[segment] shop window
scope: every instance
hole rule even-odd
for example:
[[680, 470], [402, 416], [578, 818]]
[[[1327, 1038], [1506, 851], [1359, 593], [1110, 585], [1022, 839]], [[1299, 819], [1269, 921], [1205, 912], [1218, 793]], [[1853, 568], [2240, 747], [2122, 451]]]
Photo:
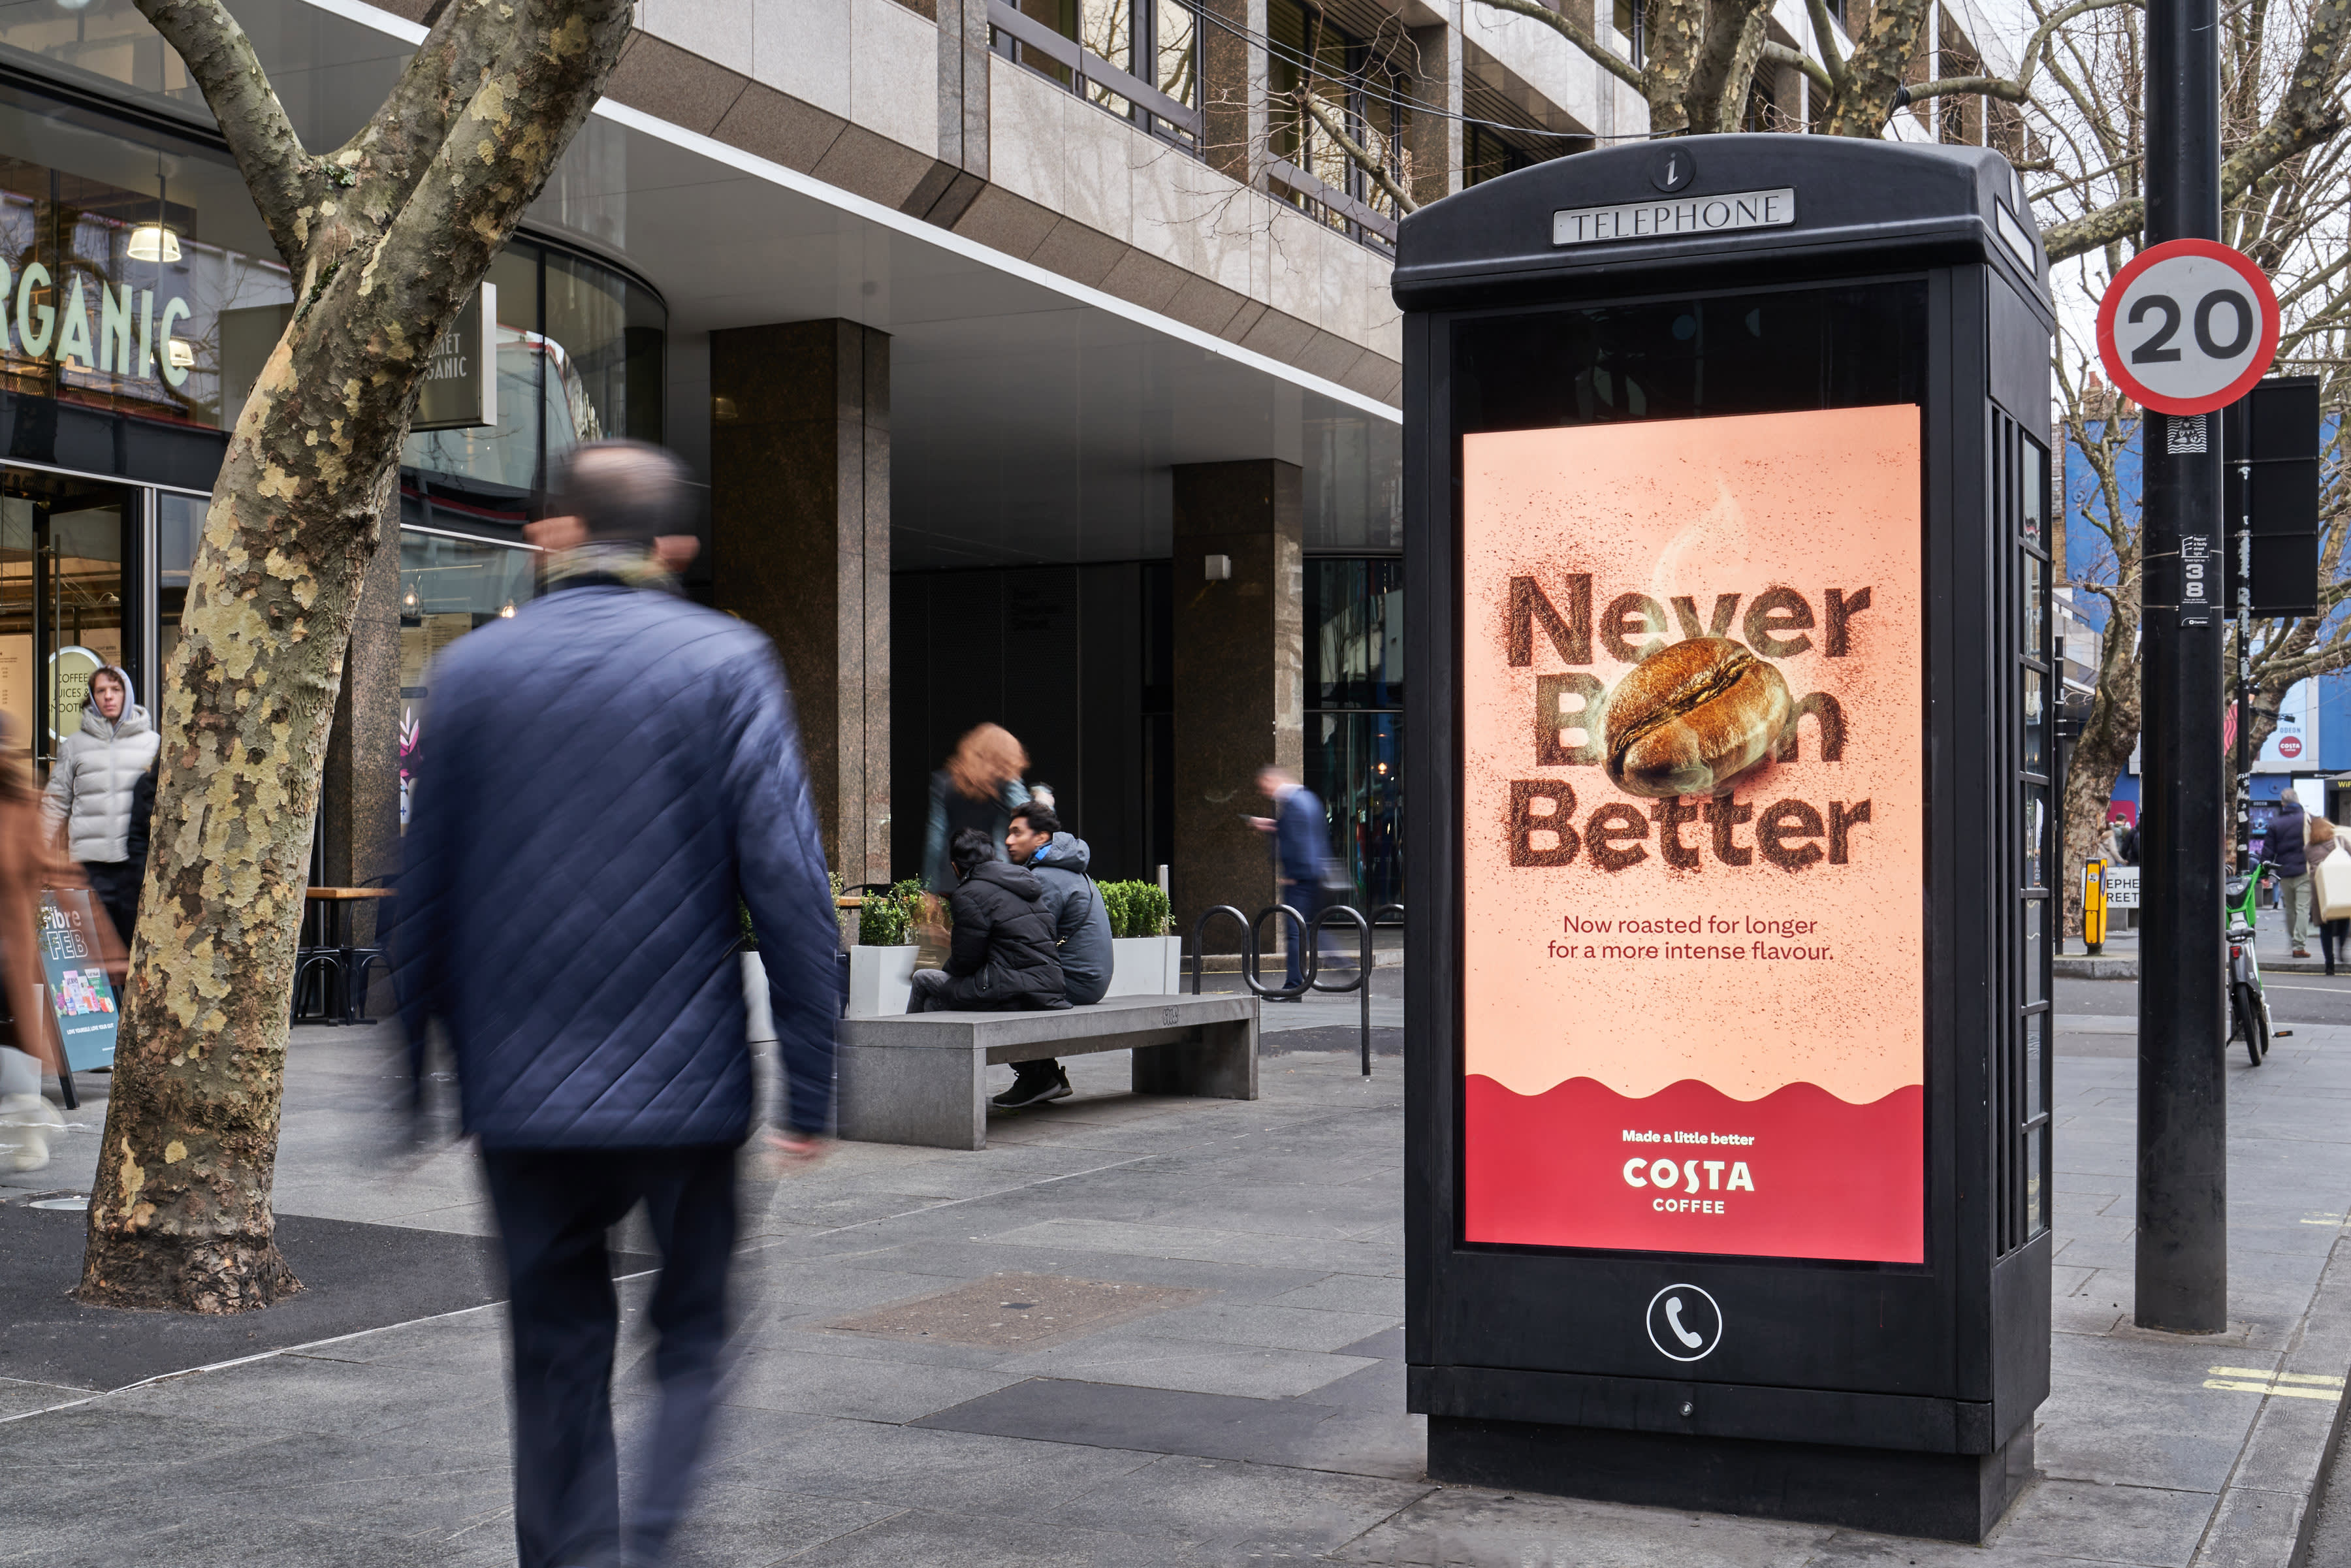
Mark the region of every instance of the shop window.
[[194, 556], [208, 508], [208, 497], [168, 491], [156, 491], [156, 549], [155, 572], [158, 619], [156, 656], [153, 670], [158, 676], [166, 667], [178, 643]]
[[580, 444], [614, 435], [658, 443], [663, 435], [665, 309], [652, 292], [612, 268], [517, 239], [493, 263], [486, 280], [496, 287], [498, 421], [494, 426], [412, 434], [403, 452], [404, 487], [410, 497], [453, 510], [447, 520], [419, 514], [407, 520], [428, 525], [442, 520], [514, 522], [551, 462]]
[[1306, 629], [1306, 785], [1324, 803], [1333, 852], [1349, 874], [1354, 904], [1367, 913], [1402, 899], [1403, 809], [1402, 775], [1404, 591], [1402, 561], [1395, 558], [1314, 558], [1306, 562], [1303, 605]]
[[172, 424], [218, 430], [232, 426], [291, 311], [291, 286], [231, 160], [196, 143], [117, 121], [22, 89], [0, 85], [0, 385], [8, 392]]
[[399, 761], [400, 818], [403, 831], [408, 821], [413, 762], [425, 733], [433, 659], [462, 636], [492, 621], [510, 617], [538, 593], [538, 551], [530, 548], [403, 528], [401, 533], [401, 625]]
[[105, 480], [13, 467], [0, 470], [0, 707], [8, 716], [14, 745], [30, 738], [37, 773], [44, 779], [60, 741], [78, 729], [90, 676], [101, 666], [124, 664], [126, 656], [126, 546], [140, 492]]

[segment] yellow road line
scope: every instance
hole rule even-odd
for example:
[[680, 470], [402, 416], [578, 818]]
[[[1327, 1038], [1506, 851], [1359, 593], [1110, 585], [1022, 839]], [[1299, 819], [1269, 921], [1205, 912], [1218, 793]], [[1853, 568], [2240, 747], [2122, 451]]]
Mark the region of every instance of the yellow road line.
[[2207, 1379], [2202, 1385], [2207, 1389], [2252, 1393], [2270, 1396], [2340, 1402], [2342, 1392], [2337, 1390], [2283, 1385], [2265, 1382]]
[[2286, 1373], [2273, 1373], [2259, 1369], [2220, 1366], [2208, 1368], [2211, 1375], [2227, 1377], [2253, 1378], [2339, 1389], [2346, 1388], [2346, 1379], [2342, 1377]]
[[2203, 1386], [2211, 1390], [2249, 1393], [2335, 1402], [2340, 1401], [2346, 1379], [2325, 1375], [2273, 1373], [2262, 1369], [2229, 1366], [2211, 1366]]

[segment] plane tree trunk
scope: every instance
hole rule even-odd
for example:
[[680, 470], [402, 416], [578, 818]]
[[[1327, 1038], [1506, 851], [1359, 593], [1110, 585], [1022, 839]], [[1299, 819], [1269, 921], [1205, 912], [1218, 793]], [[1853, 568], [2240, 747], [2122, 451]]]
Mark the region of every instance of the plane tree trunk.
[[149, 865], [125, 991], [122, 1026], [78, 1297], [95, 1304], [226, 1313], [265, 1306], [299, 1286], [277, 1248], [271, 1201], [292, 977], [322, 761], [361, 581], [382, 537], [402, 446], [430, 355], [594, 104], [630, 26], [628, 0], [453, 0], [369, 125], [345, 147], [320, 156], [303, 149], [243, 33], [220, 0], [138, 0], [204, 89], [296, 285], [295, 313], [236, 422], [196, 553], [181, 632], [160, 692], [162, 749]]

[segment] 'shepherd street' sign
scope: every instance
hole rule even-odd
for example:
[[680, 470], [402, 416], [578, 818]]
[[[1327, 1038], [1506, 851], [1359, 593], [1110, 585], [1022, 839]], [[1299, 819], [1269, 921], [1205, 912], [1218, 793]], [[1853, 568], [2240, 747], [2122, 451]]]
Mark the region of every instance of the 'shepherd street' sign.
[[428, 365], [423, 386], [410, 429], [420, 432], [494, 426], [498, 423], [496, 390], [496, 286], [485, 281], [436, 346]]
[[1795, 222], [1795, 190], [1792, 187], [1708, 195], [1683, 196], [1604, 206], [1556, 210], [1552, 215], [1552, 245], [1561, 246], [1604, 242], [1668, 237], [1790, 225]]

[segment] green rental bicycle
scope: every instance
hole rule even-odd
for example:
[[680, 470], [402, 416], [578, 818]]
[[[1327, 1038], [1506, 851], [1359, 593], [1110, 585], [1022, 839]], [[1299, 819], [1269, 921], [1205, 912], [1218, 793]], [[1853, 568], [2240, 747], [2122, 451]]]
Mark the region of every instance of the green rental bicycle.
[[2273, 869], [2268, 862], [2255, 860], [2247, 874], [2229, 876], [2225, 881], [2231, 1031], [2222, 1047], [2241, 1037], [2252, 1065], [2261, 1065], [2268, 1053], [2273, 1031], [2255, 948], [2255, 904], [2262, 875]]

